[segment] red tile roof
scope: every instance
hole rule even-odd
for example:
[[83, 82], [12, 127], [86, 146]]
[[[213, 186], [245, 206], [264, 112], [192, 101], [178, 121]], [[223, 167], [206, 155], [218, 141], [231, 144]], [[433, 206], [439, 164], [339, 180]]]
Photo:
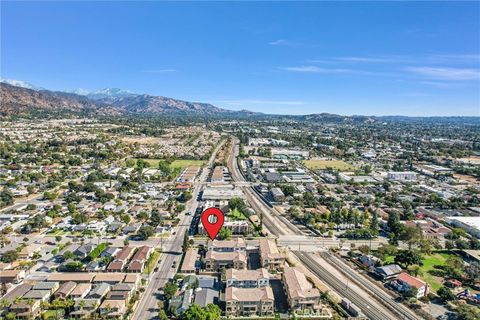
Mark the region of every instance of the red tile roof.
[[415, 288], [419, 289], [427, 285], [426, 284], [426, 283], [417, 278], [414, 277], [408, 274], [408, 273], [403, 272], [398, 275], [397, 280], [401, 281], [407, 284], [411, 287], [415, 287]]

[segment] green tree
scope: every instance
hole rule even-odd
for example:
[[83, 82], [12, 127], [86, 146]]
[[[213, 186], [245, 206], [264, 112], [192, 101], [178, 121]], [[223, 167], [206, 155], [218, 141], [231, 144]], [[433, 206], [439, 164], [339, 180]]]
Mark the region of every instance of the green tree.
[[8, 250], [10, 251], [6, 251], [0, 259], [0, 261], [4, 262], [5, 263], [11, 263], [18, 259], [18, 252], [15, 250]]
[[182, 249], [183, 253], [187, 252], [187, 251], [189, 247], [189, 237], [186, 231], [184, 234], [183, 244], [182, 245]]
[[160, 309], [159, 314], [158, 313], [159, 320], [169, 320], [169, 319], [164, 309]]
[[241, 212], [244, 212], [246, 208], [246, 205], [243, 199], [238, 197], [233, 197], [235, 198], [230, 199], [228, 203], [229, 209], [232, 210], [236, 209]]
[[220, 240], [227, 240], [231, 238], [232, 236], [232, 232], [231, 230], [224, 227], [222, 227], [218, 233], [217, 238]]
[[417, 265], [422, 265], [422, 258], [420, 254], [417, 251], [413, 250], [403, 250], [399, 251], [394, 259], [395, 263], [399, 264], [405, 267], [406, 268], [408, 268], [408, 266], [416, 264]]
[[168, 281], [164, 288], [164, 293], [166, 300], [170, 300], [175, 294], [177, 292], [178, 288], [177, 284], [174, 282], [172, 282]]
[[446, 287], [442, 286], [437, 292], [438, 296], [444, 301], [446, 302], [455, 300], [456, 297], [452, 290]]
[[456, 310], [457, 314], [457, 319], [460, 320], [476, 320], [480, 319], [480, 308], [473, 306], [465, 304], [461, 304]]
[[154, 234], [154, 228], [151, 226], [143, 226], [141, 227], [140, 227], [137, 233], [137, 236], [142, 240], [146, 240]]

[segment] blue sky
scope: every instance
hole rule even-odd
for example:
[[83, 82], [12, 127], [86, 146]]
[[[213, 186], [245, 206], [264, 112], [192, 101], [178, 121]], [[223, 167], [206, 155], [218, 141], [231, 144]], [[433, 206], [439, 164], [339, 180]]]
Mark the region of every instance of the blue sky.
[[1, 1], [1, 77], [26, 81], [38, 86], [56, 90], [80, 88], [93, 89], [116, 87], [138, 92], [211, 103], [230, 109], [246, 109], [268, 113], [301, 114], [327, 112], [342, 114], [389, 115], [480, 115], [480, 2], [322, 2], [318, 3], [254, 2], [243, 3], [155, 2], [15, 2]]

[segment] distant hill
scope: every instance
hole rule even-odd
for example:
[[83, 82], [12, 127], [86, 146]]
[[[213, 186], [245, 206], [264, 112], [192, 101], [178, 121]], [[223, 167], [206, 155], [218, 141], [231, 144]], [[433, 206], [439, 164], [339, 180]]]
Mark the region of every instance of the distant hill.
[[[259, 114], [245, 110], [239, 111], [226, 110], [206, 103], [191, 102], [160, 96], [156, 96], [145, 94], [137, 94], [119, 89], [103, 89], [98, 91], [90, 92], [76, 90], [68, 92], [59, 91], [39, 90], [17, 86], [2, 82], [0, 86], [0, 113], [4, 115], [21, 114], [27, 114], [33, 112], [56, 112], [73, 113], [112, 114], [168, 115], [217, 116], [221, 115], [242, 116], [250, 116]], [[73, 92], [81, 92], [81, 95]]]
[[42, 112], [56, 113], [61, 112], [89, 114], [117, 114], [120, 113], [111, 106], [93, 101], [85, 97], [74, 94], [61, 92], [54, 92], [46, 90], [36, 90], [10, 85], [6, 83], [0, 83], [0, 114], [7, 115], [25, 115]]
[[322, 113], [303, 115], [285, 115], [265, 114], [246, 110], [234, 111], [217, 107], [208, 103], [192, 102], [161, 96], [134, 93], [130, 91], [116, 88], [107, 88], [95, 91], [89, 91], [82, 89], [78, 89], [67, 91], [52, 91], [37, 87], [24, 81], [1, 79], [0, 84], [0, 115], [27, 115], [41, 113], [48, 115], [55, 113], [104, 115], [128, 115], [153, 116], [157, 115], [166, 116], [186, 116], [249, 118], [254, 118], [268, 120], [284, 120], [326, 123], [350, 123], [401, 122], [417, 122], [437, 124], [442, 123], [452, 123], [480, 125], [480, 117], [419, 117], [397, 116], [371, 116], [355, 115], [349, 116], [327, 113]]

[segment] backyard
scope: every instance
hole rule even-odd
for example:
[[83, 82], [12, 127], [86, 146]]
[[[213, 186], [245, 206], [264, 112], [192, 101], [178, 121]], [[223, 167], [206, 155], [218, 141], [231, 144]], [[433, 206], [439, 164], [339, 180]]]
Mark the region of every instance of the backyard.
[[[422, 261], [423, 265], [420, 266], [420, 270], [418, 276], [420, 278], [427, 282], [433, 291], [435, 292], [442, 286], [443, 278], [442, 276], [443, 270], [440, 268], [446, 265], [446, 261], [451, 254], [447, 252], [441, 251], [443, 252], [435, 252], [430, 255], [424, 255]], [[385, 260], [385, 264], [394, 263], [394, 256], [388, 256]]]

